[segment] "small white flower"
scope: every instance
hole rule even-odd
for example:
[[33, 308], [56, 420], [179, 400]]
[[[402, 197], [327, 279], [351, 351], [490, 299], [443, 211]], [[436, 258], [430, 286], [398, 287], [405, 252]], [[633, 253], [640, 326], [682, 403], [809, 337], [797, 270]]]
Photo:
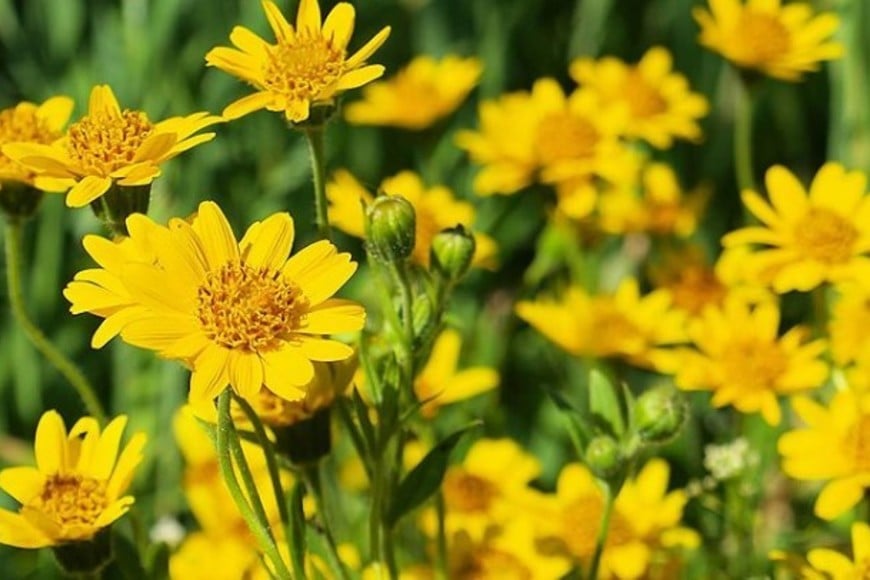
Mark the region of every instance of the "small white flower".
[[164, 515], [158, 519], [149, 532], [149, 537], [152, 543], [157, 544], [164, 543], [173, 548], [178, 545], [182, 541], [186, 534], [186, 530], [177, 519], [172, 516]]

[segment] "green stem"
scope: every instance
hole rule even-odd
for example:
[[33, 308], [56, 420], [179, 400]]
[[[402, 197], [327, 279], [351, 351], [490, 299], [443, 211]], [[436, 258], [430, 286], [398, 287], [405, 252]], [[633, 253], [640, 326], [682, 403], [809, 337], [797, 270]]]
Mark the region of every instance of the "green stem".
[[738, 77], [737, 86], [737, 95], [734, 130], [734, 163], [736, 180], [740, 192], [748, 189], [755, 190], [755, 184], [753, 166], [752, 135], [753, 111], [754, 106], [752, 89], [743, 78]]
[[21, 279], [21, 222], [8, 220], [5, 229], [5, 251], [7, 266], [7, 277], [9, 301], [16, 321], [32, 344], [69, 383], [76, 391], [83, 402], [88, 414], [102, 424], [106, 422], [105, 414], [93, 387], [79, 368], [59, 350], [49, 340], [29, 318], [25, 307]]
[[438, 580], [447, 580], [449, 577], [447, 539], [445, 522], [446, 516], [446, 508], [443, 491], [439, 488], [435, 500], [437, 517], [438, 521], [437, 536], [437, 557], [435, 573]]
[[410, 283], [406, 263], [392, 264], [392, 269], [400, 294], [402, 314], [402, 326], [401, 330], [403, 335], [402, 353], [399, 361], [402, 367], [403, 377], [409, 392], [413, 391], [414, 370], [413, 365], [413, 344], [414, 340], [413, 317], [413, 295]]
[[597, 535], [595, 549], [587, 578], [590, 580], [597, 580], [602, 555], [606, 544], [614, 501], [613, 493], [608, 485], [603, 485], [603, 497], [604, 507]]
[[[218, 400], [218, 423], [216, 437], [216, 445], [221, 474], [234, 501], [263, 553], [271, 562], [275, 572], [281, 579], [288, 579], [292, 577], [283, 560], [271, 533], [261, 505], [259, 511], [252, 508], [240, 486], [233, 465], [233, 457], [236, 457], [237, 467], [245, 482], [252, 481], [251, 473], [243, 456], [240, 462], [234, 448], [241, 448], [239, 438], [233, 423], [230, 408], [232, 395], [230, 389], [224, 389]], [[260, 502], [255, 487], [253, 492], [249, 489], [250, 500]]]
[[313, 126], [303, 129], [308, 142], [311, 161], [315, 199], [316, 221], [319, 237], [327, 240], [331, 240], [331, 234], [328, 216], [328, 207], [325, 188], [325, 177], [326, 165], [324, 143], [324, 126]]
[[383, 475], [381, 466], [382, 462], [382, 457], [376, 457], [371, 484], [372, 501], [369, 522], [369, 559], [373, 561], [382, 561], [381, 550], [382, 546], [381, 541], [381, 524], [382, 518], [381, 513], [382, 509], [381, 505], [382, 501], [382, 485]]
[[349, 576], [342, 562], [331, 526], [327, 511], [327, 503], [325, 499], [320, 476], [320, 463], [311, 463], [302, 466], [302, 474], [308, 489], [315, 501], [316, 509], [322, 523], [323, 535], [328, 549], [327, 553], [333, 568], [339, 575], [342, 580], [349, 580]]

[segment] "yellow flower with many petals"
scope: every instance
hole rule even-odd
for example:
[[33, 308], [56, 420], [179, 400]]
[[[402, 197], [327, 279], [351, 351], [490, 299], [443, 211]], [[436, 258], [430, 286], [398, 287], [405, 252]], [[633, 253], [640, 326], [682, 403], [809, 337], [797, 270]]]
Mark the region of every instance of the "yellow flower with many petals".
[[840, 43], [831, 42], [830, 38], [837, 28], [840, 20], [832, 13], [813, 14], [810, 4], [797, 2], [783, 5], [777, 0], [710, 0], [710, 12], [700, 6], [692, 12], [701, 27], [700, 44], [720, 54], [740, 68], [750, 69], [784, 81], [799, 81], [804, 73], [818, 70], [821, 61], [839, 58], [844, 53]]
[[35, 185], [48, 191], [68, 191], [66, 201], [68, 207], [82, 207], [101, 197], [114, 185], [125, 187], [146, 186], [160, 175], [160, 164], [194, 147], [214, 139], [215, 133], [195, 133], [223, 120], [202, 111], [183, 117], [173, 117], [158, 123], [152, 123], [144, 112], [120, 107], [109, 85], [97, 85], [91, 91], [88, 114], [71, 124], [62, 138], [50, 144], [27, 142], [7, 144], [3, 148], [3, 153], [37, 174]]
[[521, 301], [516, 307], [517, 314], [549, 339], [572, 355], [599, 357], [621, 357], [636, 365], [649, 366], [651, 357], [663, 346], [685, 341], [684, 314], [673, 309], [670, 294], [664, 290], [656, 290], [644, 296], [640, 295], [636, 279], [625, 279], [613, 295], [591, 295], [578, 287], [569, 288], [561, 298], [554, 300]]
[[840, 294], [832, 308], [831, 317], [828, 323], [828, 329], [831, 345], [831, 352], [834, 362], [839, 366], [843, 367], [859, 360], [866, 359], [870, 354], [870, 337], [867, 333], [867, 329], [870, 324], [870, 290], [861, 285], [853, 284], [846, 284], [838, 287]]
[[448, 329], [440, 334], [435, 341], [429, 360], [415, 379], [414, 390], [418, 400], [425, 401], [420, 413], [427, 418], [433, 417], [441, 406], [470, 398], [493, 389], [498, 385], [499, 375], [496, 370], [488, 367], [475, 367], [457, 370], [461, 350], [461, 336], [456, 330]]
[[806, 426], [785, 433], [779, 440], [778, 449], [782, 459], [782, 470], [796, 480], [827, 481], [815, 503], [814, 511], [818, 517], [828, 520], [834, 519], [860, 502], [866, 489], [870, 488], [870, 431], [870, 395], [858, 393], [848, 388], [837, 392], [826, 407], [806, 397], [795, 397], [792, 402], [793, 409]]
[[70, 97], [58, 96], [47, 100], [40, 105], [24, 101], [13, 107], [0, 111], [0, 186], [4, 182], [16, 182], [34, 186], [37, 173], [2, 153], [2, 147], [10, 143], [30, 143], [44, 145], [49, 145], [62, 137], [64, 128], [71, 114], [74, 105]]
[[351, 124], [391, 126], [414, 130], [426, 129], [458, 108], [479, 80], [482, 70], [481, 61], [475, 57], [465, 58], [449, 55], [438, 61], [427, 55], [415, 58], [392, 78], [372, 84], [364, 88], [362, 100], [352, 103], [345, 108], [345, 117]]
[[687, 390], [707, 390], [713, 392], [712, 404], [716, 407], [731, 405], [744, 414], [759, 412], [771, 426], [780, 423], [781, 412], [777, 397], [814, 389], [822, 386], [828, 375], [827, 365], [820, 358], [826, 347], [823, 340], [807, 342], [808, 330], [802, 327], [794, 327], [779, 337], [780, 312], [777, 304], [766, 302], [753, 307], [735, 295], [727, 299], [721, 308], [708, 308], [688, 325], [688, 334], [695, 348], [682, 348], [660, 355], [656, 362], [657, 370], [674, 374], [677, 387]]
[[[460, 224], [470, 229], [475, 221], [475, 209], [472, 204], [455, 198], [453, 192], [445, 186], [427, 187], [417, 173], [404, 171], [382, 181], [379, 190], [388, 195], [403, 196], [415, 209], [415, 245], [412, 256], [416, 262], [428, 266], [432, 240], [440, 231]], [[326, 194], [330, 204], [328, 211], [330, 224], [352, 236], [360, 238], [365, 238], [365, 214], [364, 205], [370, 204], [375, 198], [348, 172], [340, 169], [326, 185]], [[479, 267], [492, 267], [496, 261], [497, 245], [493, 239], [481, 233], [474, 233], [475, 243], [475, 253], [472, 264]]]
[[[194, 403], [214, 399], [228, 384], [247, 400], [256, 398], [262, 385], [286, 400], [304, 398], [303, 387], [314, 378], [313, 360], [327, 362], [347, 359], [354, 353], [351, 347], [322, 335], [358, 331], [364, 324], [364, 311], [359, 304], [331, 297], [356, 271], [356, 263], [326, 240], [312, 244], [288, 259], [294, 236], [293, 219], [283, 212], [253, 224], [238, 243], [221, 209], [212, 202], [203, 202], [193, 223], [174, 217], [166, 228], [137, 213], [127, 219], [131, 240], [143, 239], [155, 252], [154, 262], [111, 263], [103, 270], [81, 272], [65, 291], [74, 312], [88, 311], [102, 317], [111, 311], [106, 301], [118, 297], [112, 308], [122, 304], [111, 327], [101, 337], [101, 343], [119, 332], [126, 342], [187, 363], [192, 368], [190, 400]], [[98, 261], [107, 255], [94, 254]], [[86, 250], [95, 246], [86, 242]]]
[[337, 95], [344, 91], [361, 86], [382, 76], [385, 67], [378, 65], [366, 65], [366, 61], [382, 45], [389, 35], [391, 28], [385, 27], [353, 55], [348, 58], [347, 47], [353, 33], [355, 14], [354, 7], [345, 2], [337, 3], [323, 22], [318, 0], [300, 0], [297, 15], [295, 28], [289, 24], [276, 5], [269, 0], [263, 0], [262, 5], [276, 40], [276, 44], [270, 44], [245, 27], [235, 26], [230, 35], [230, 40], [236, 48], [216, 47], [206, 55], [206, 64], [220, 69], [252, 85], [258, 91], [236, 101], [224, 109], [223, 117], [234, 119], [264, 108], [270, 111], [282, 112], [288, 121], [298, 123], [307, 120], [312, 106], [332, 105]]
[[730, 233], [722, 239], [727, 248], [759, 244], [764, 246], [747, 258], [747, 275], [761, 283], [769, 285], [779, 294], [793, 290], [808, 291], [825, 282], [870, 281], [870, 198], [867, 192], [867, 176], [859, 171], [848, 172], [838, 163], [826, 163], [817, 173], [807, 193], [798, 180], [784, 167], [774, 166], [767, 171], [765, 180], [771, 204], [766, 203], [755, 191], [744, 191], [742, 198], [747, 208], [761, 221], [763, 225], [746, 227]]
[[0, 487], [22, 505], [17, 513], [0, 509], [0, 543], [21, 548], [36, 548], [89, 540], [126, 513], [135, 500], [132, 496], [124, 495], [142, 458], [142, 450], [146, 441], [145, 434], [136, 434], [121, 451], [121, 438], [128, 419], [124, 416], [115, 417], [102, 432], [97, 421], [90, 417], [81, 418], [68, 433], [60, 414], [49, 410], [40, 418], [35, 437], [35, 451], [36, 467], [13, 467], [0, 471]]
[[570, 70], [571, 76], [581, 87], [590, 89], [598, 94], [603, 102], [618, 103], [629, 111], [625, 131], [626, 136], [640, 138], [659, 148], [665, 149], [671, 147], [674, 137], [698, 141], [701, 137], [701, 130], [697, 121], [708, 113], [709, 107], [705, 97], [690, 91], [688, 82], [684, 76], [672, 71], [672, 57], [665, 48], [656, 47], [649, 50], [636, 65], [628, 65], [618, 58], [607, 57], [597, 60], [586, 58], [578, 59], [571, 63]]
[[[687, 497], [682, 490], [668, 491], [669, 465], [661, 459], [653, 459], [646, 463], [634, 478], [627, 481], [616, 498], [599, 570], [600, 578], [636, 579], [648, 574], [654, 578], [657, 565], [671, 562], [661, 557], [667, 552], [699, 546], [700, 538], [695, 531], [680, 525]], [[564, 551], [580, 564], [588, 564], [595, 550], [599, 524], [604, 507], [603, 492], [587, 467], [575, 463], [565, 467], [560, 474], [555, 497], [545, 499], [538, 515], [538, 534], [542, 540], [557, 540], [563, 547]]]
[[854, 522], [851, 528], [852, 551], [853, 555], [852, 559], [841, 553], [827, 548], [817, 548], [809, 551], [807, 558], [813, 570], [819, 573], [814, 578], [836, 580], [853, 580], [866, 578], [870, 573], [870, 525], [863, 522]]

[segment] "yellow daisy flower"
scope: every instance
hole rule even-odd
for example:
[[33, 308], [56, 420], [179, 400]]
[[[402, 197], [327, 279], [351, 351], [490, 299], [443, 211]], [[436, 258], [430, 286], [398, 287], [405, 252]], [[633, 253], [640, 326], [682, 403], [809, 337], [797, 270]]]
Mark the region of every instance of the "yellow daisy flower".
[[34, 186], [37, 173], [2, 153], [3, 146], [12, 143], [30, 143], [49, 145], [62, 137], [64, 128], [71, 114], [74, 104], [71, 98], [63, 96], [55, 96], [39, 105], [25, 101], [13, 107], [0, 111], [0, 185], [4, 182], [16, 182]]
[[449, 55], [439, 61], [426, 54], [415, 58], [392, 78], [374, 83], [364, 88], [362, 100], [352, 103], [345, 108], [345, 118], [349, 123], [363, 125], [393, 126], [413, 130], [426, 129], [453, 112], [458, 108], [478, 82], [482, 71], [482, 63], [475, 57], [465, 58]]
[[[453, 192], [445, 186], [426, 187], [418, 173], [403, 171], [392, 177], [383, 180], [378, 189], [388, 195], [398, 195], [404, 197], [414, 207], [416, 216], [415, 245], [412, 256], [417, 263], [428, 267], [432, 240], [440, 231], [460, 224], [471, 229], [475, 220], [475, 209], [472, 204], [455, 198]], [[330, 223], [338, 229], [350, 235], [361, 239], [365, 237], [365, 206], [373, 202], [374, 198], [348, 171], [341, 170], [336, 172], [326, 186], [326, 194], [330, 204], [328, 211]], [[495, 241], [485, 234], [475, 233], [475, 253], [472, 264], [479, 267], [494, 267], [498, 248]]]
[[781, 412], [777, 397], [814, 389], [822, 386], [828, 375], [828, 366], [820, 359], [827, 346], [823, 340], [807, 342], [808, 330], [798, 325], [779, 337], [780, 312], [776, 303], [768, 302], [752, 306], [735, 296], [727, 298], [722, 308], [708, 308], [688, 325], [688, 335], [695, 348], [680, 348], [659, 355], [656, 360], [657, 371], [675, 374], [676, 386], [686, 390], [707, 390], [713, 392], [712, 404], [716, 407], [732, 405], [743, 414], [759, 412], [770, 425], [780, 424]]
[[804, 73], [818, 70], [820, 61], [840, 58], [844, 52], [841, 44], [829, 41], [839, 24], [839, 20], [835, 14], [827, 12], [815, 16], [809, 3], [796, 2], [783, 5], [777, 0], [709, 0], [710, 11], [700, 7], [694, 8], [693, 15], [701, 27], [699, 42], [704, 46], [720, 54], [738, 67], [758, 71], [774, 78], [786, 81], [799, 81]]
[[603, 102], [618, 103], [629, 111], [624, 134], [645, 140], [655, 147], [665, 149], [671, 147], [674, 137], [697, 141], [703, 135], [697, 121], [708, 113], [709, 105], [702, 95], [690, 91], [687, 79], [682, 75], [672, 71], [672, 57], [665, 48], [655, 47], [645, 53], [637, 65], [628, 65], [618, 58], [606, 57], [598, 60], [587, 58], [577, 59], [570, 64], [570, 75], [581, 87], [591, 89], [597, 93]]
[[852, 551], [853, 555], [852, 559], [841, 553], [830, 549], [818, 548], [809, 551], [807, 558], [813, 569], [819, 573], [816, 577], [820, 578], [828, 578], [832, 580], [853, 580], [867, 577], [870, 572], [870, 525], [863, 522], [854, 522], [851, 528]]
[[870, 447], [864, 443], [870, 440], [870, 395], [858, 393], [848, 388], [837, 392], [826, 408], [806, 397], [794, 397], [791, 406], [806, 426], [785, 433], [779, 440], [778, 449], [782, 459], [782, 470], [794, 479], [826, 482], [816, 501], [814, 511], [818, 517], [831, 521], [860, 502], [866, 489], [870, 487]]
[[560, 347], [575, 356], [609, 357], [621, 357], [636, 365], [647, 366], [659, 347], [685, 341], [684, 314], [673, 309], [670, 294], [664, 290], [656, 290], [644, 296], [640, 295], [636, 279], [625, 279], [613, 295], [590, 295], [578, 287], [570, 287], [561, 298], [519, 302], [516, 307], [517, 315]]
[[436, 339], [429, 360], [415, 380], [414, 389], [418, 400], [427, 401], [420, 410], [424, 418], [433, 418], [441, 406], [470, 398], [493, 389], [499, 384], [499, 373], [494, 369], [481, 366], [457, 370], [461, 349], [461, 336], [456, 330], [446, 329]]
[[236, 48], [216, 47], [206, 54], [206, 63], [251, 84], [258, 91], [234, 102], [224, 109], [223, 116], [228, 119], [235, 119], [264, 108], [270, 111], [281, 111], [289, 122], [297, 123], [308, 120], [311, 106], [330, 105], [341, 92], [361, 86], [382, 76], [385, 67], [379, 65], [365, 65], [366, 61], [386, 41], [391, 29], [386, 26], [354, 54], [348, 58], [347, 47], [353, 32], [355, 13], [354, 7], [344, 1], [336, 4], [323, 22], [318, 0], [300, 0], [297, 15], [295, 28], [289, 24], [276, 5], [268, 0], [263, 0], [262, 5], [276, 40], [276, 44], [270, 44], [245, 27], [235, 26], [230, 35], [230, 40]]
[[815, 176], [808, 193], [796, 178], [783, 166], [774, 166], [767, 171], [765, 181], [771, 205], [764, 201], [755, 191], [746, 190], [742, 196], [744, 204], [763, 223], [729, 233], [722, 239], [726, 248], [757, 244], [768, 246], [757, 250], [747, 260], [747, 276], [769, 285], [779, 294], [793, 290], [808, 291], [825, 282], [870, 281], [870, 201], [867, 191], [867, 176], [859, 171], [848, 172], [838, 163], [826, 163]]
[[[254, 400], [263, 386], [290, 401], [304, 397], [303, 387], [315, 377], [312, 362], [345, 360], [354, 354], [351, 347], [321, 335], [357, 331], [364, 325], [364, 311], [359, 304], [331, 297], [357, 270], [348, 253], [339, 253], [328, 240], [312, 244], [288, 259], [294, 236], [293, 218], [283, 212], [253, 224], [238, 243], [221, 209], [212, 202], [203, 202], [192, 224], [174, 217], [166, 228], [137, 213], [126, 220], [133, 241], [142, 236], [155, 251], [154, 263], [131, 262], [110, 264], [96, 274], [80, 275], [64, 290], [74, 312], [86, 311], [105, 317], [108, 297], [116, 296], [124, 312], [114, 312], [117, 321], [101, 336], [101, 341], [119, 332], [126, 342], [187, 363], [192, 368], [190, 402], [214, 399], [228, 384], [246, 399]], [[106, 256], [92, 254], [98, 261]]]
[[838, 287], [840, 294], [832, 308], [831, 316], [828, 326], [833, 360], [839, 366], [843, 367], [858, 360], [870, 356], [870, 337], [867, 333], [867, 329], [870, 324], [870, 291], [862, 286], [854, 284], [847, 284]]
[[144, 112], [120, 107], [109, 85], [97, 85], [91, 91], [88, 114], [71, 124], [62, 138], [50, 144], [26, 142], [8, 144], [3, 147], [3, 153], [38, 174], [37, 186], [48, 191], [62, 191], [69, 189], [65, 203], [70, 207], [83, 207], [104, 195], [114, 185], [129, 187], [149, 185], [160, 173], [159, 165], [187, 150], [214, 139], [215, 133], [194, 134], [203, 129], [220, 122], [221, 118], [201, 112], [182, 117], [175, 117], [153, 124]]
[[[668, 491], [669, 466], [663, 459], [652, 459], [644, 465], [634, 478], [627, 481], [615, 500], [607, 538], [599, 569], [599, 577], [604, 578], [635, 579], [654, 572], [663, 552], [683, 548], [693, 548], [699, 546], [700, 538], [694, 530], [680, 525], [687, 497], [683, 490]], [[568, 554], [581, 564], [588, 564], [595, 550], [599, 524], [604, 507], [602, 491], [595, 479], [585, 466], [575, 463], [565, 467], [559, 476], [556, 495], [543, 504], [539, 516], [538, 531], [540, 538], [557, 540]]]
[[146, 437], [140, 433], [134, 436], [121, 451], [121, 437], [127, 422], [126, 416], [118, 416], [101, 431], [97, 421], [90, 417], [81, 418], [68, 433], [62, 417], [55, 411], [48, 411], [42, 415], [36, 430], [35, 451], [36, 467], [13, 467], [0, 471], [0, 487], [22, 505], [16, 513], [0, 509], [0, 543], [21, 548], [36, 548], [89, 540], [126, 513], [135, 500], [132, 496], [124, 495], [130, 485], [135, 469], [141, 460]]

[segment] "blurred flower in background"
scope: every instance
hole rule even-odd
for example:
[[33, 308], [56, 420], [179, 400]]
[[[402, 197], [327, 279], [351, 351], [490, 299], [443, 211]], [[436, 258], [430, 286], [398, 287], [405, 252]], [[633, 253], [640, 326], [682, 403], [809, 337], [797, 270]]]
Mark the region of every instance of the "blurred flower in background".
[[48, 145], [61, 138], [74, 106], [72, 99], [64, 96], [57, 96], [49, 99], [39, 105], [28, 102], [22, 102], [13, 107], [0, 111], [0, 187], [5, 182], [14, 182], [33, 186], [38, 175], [33, 170], [10, 158], [2, 152], [3, 147], [11, 143], [24, 143]]

